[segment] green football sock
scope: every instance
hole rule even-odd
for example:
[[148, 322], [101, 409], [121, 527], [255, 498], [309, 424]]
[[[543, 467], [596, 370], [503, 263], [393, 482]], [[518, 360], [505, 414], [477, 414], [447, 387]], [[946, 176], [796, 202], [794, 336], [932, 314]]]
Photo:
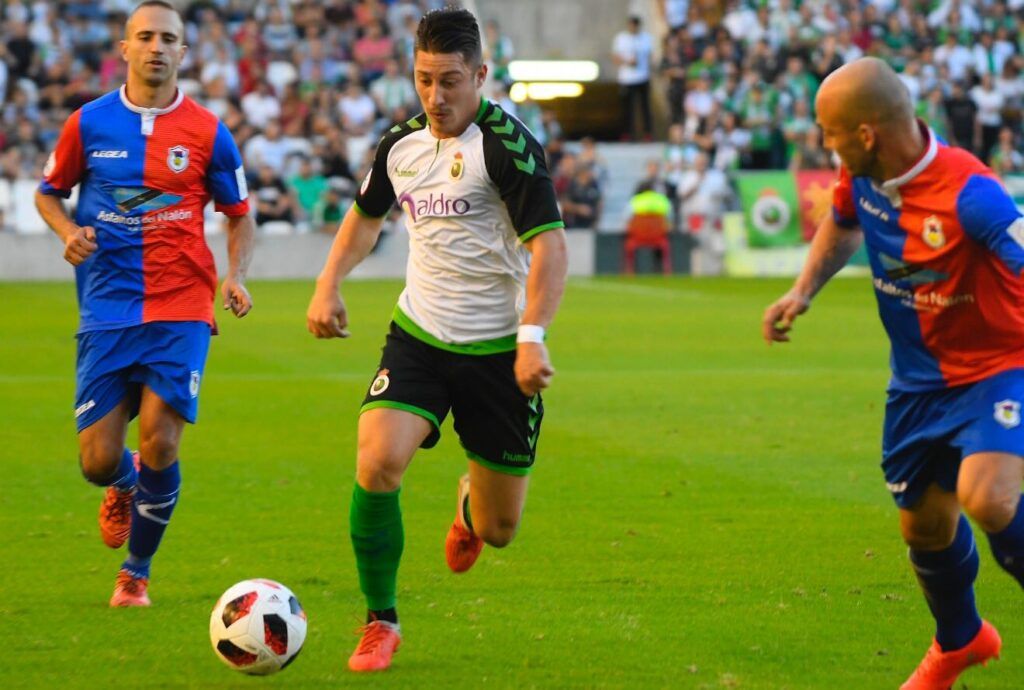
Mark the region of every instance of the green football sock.
[[390, 492], [368, 492], [356, 483], [353, 493], [350, 512], [350, 530], [361, 588], [370, 610], [385, 610], [395, 606], [397, 573], [404, 544], [404, 534], [399, 499], [400, 488]]

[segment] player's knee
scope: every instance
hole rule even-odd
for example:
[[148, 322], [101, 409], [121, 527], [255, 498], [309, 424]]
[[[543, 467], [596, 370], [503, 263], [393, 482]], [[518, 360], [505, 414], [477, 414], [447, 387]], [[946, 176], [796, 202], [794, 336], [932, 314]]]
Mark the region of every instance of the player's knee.
[[949, 547], [953, 542], [956, 535], [956, 522], [951, 527], [943, 523], [933, 523], [928, 525], [903, 525], [902, 530], [902, 535], [905, 542], [911, 549], [919, 551], [939, 551]]
[[999, 532], [1006, 528], [1012, 520], [1016, 512], [1020, 498], [1018, 491], [1012, 490], [1004, 490], [1000, 487], [984, 487], [986, 488], [964, 492], [960, 499], [964, 509], [971, 518], [988, 534]]
[[81, 448], [79, 458], [81, 471], [84, 478], [91, 483], [101, 486], [106, 486], [110, 477], [117, 471], [124, 449], [118, 444], [97, 442], [86, 445]]
[[518, 530], [518, 524], [516, 521], [500, 519], [495, 521], [486, 523], [479, 525], [474, 524], [474, 531], [483, 539], [485, 543], [492, 547], [501, 548], [506, 546], [512, 542]]
[[141, 438], [139, 450], [142, 461], [148, 466], [157, 470], [161, 470], [173, 464], [177, 458], [178, 450], [177, 439], [172, 435], [153, 433]]
[[378, 492], [393, 491], [400, 487], [406, 464], [402, 458], [384, 448], [371, 445], [360, 445], [357, 458], [357, 482], [365, 489]]

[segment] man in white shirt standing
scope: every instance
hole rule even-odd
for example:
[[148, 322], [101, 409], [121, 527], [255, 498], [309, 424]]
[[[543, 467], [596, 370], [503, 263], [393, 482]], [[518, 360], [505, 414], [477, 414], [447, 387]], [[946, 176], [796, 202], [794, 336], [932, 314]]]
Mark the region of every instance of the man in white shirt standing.
[[613, 45], [613, 60], [618, 68], [617, 78], [625, 112], [625, 125], [622, 137], [626, 141], [633, 137], [634, 129], [634, 101], [638, 101], [641, 112], [641, 136], [646, 140], [650, 140], [652, 131], [649, 95], [650, 72], [653, 44], [650, 34], [641, 30], [641, 21], [639, 17], [633, 16], [629, 18], [628, 29], [616, 35]]

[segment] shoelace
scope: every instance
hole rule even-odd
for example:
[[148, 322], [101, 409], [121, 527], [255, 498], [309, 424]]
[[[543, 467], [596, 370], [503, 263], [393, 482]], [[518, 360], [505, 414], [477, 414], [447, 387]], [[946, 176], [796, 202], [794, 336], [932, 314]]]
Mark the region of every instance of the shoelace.
[[365, 625], [358, 629], [356, 633], [362, 633], [363, 636], [356, 650], [356, 655], [361, 655], [373, 653], [383, 642], [390, 631], [387, 625], [379, 624], [375, 622]]
[[104, 511], [108, 519], [112, 521], [123, 521], [130, 513], [132, 503], [131, 494], [113, 490], [106, 495], [104, 502]]

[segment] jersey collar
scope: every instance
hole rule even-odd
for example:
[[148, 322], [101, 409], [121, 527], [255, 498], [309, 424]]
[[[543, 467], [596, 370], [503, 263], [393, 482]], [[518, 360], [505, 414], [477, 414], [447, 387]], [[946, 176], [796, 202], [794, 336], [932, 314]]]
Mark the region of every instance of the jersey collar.
[[133, 104], [127, 97], [126, 84], [123, 84], [120, 88], [120, 98], [123, 105], [131, 111], [140, 114], [152, 115], [153, 116], [166, 114], [174, 110], [180, 105], [184, 98], [184, 94], [181, 89], [176, 89], [176, 96], [173, 102], [168, 106], [164, 108], [147, 108]]
[[936, 157], [938, 147], [936, 134], [926, 124], [918, 120], [918, 126], [928, 143], [925, 152], [921, 157], [911, 168], [901, 175], [886, 181], [882, 183], [881, 188], [884, 192], [892, 192], [911, 181], [924, 171]]

